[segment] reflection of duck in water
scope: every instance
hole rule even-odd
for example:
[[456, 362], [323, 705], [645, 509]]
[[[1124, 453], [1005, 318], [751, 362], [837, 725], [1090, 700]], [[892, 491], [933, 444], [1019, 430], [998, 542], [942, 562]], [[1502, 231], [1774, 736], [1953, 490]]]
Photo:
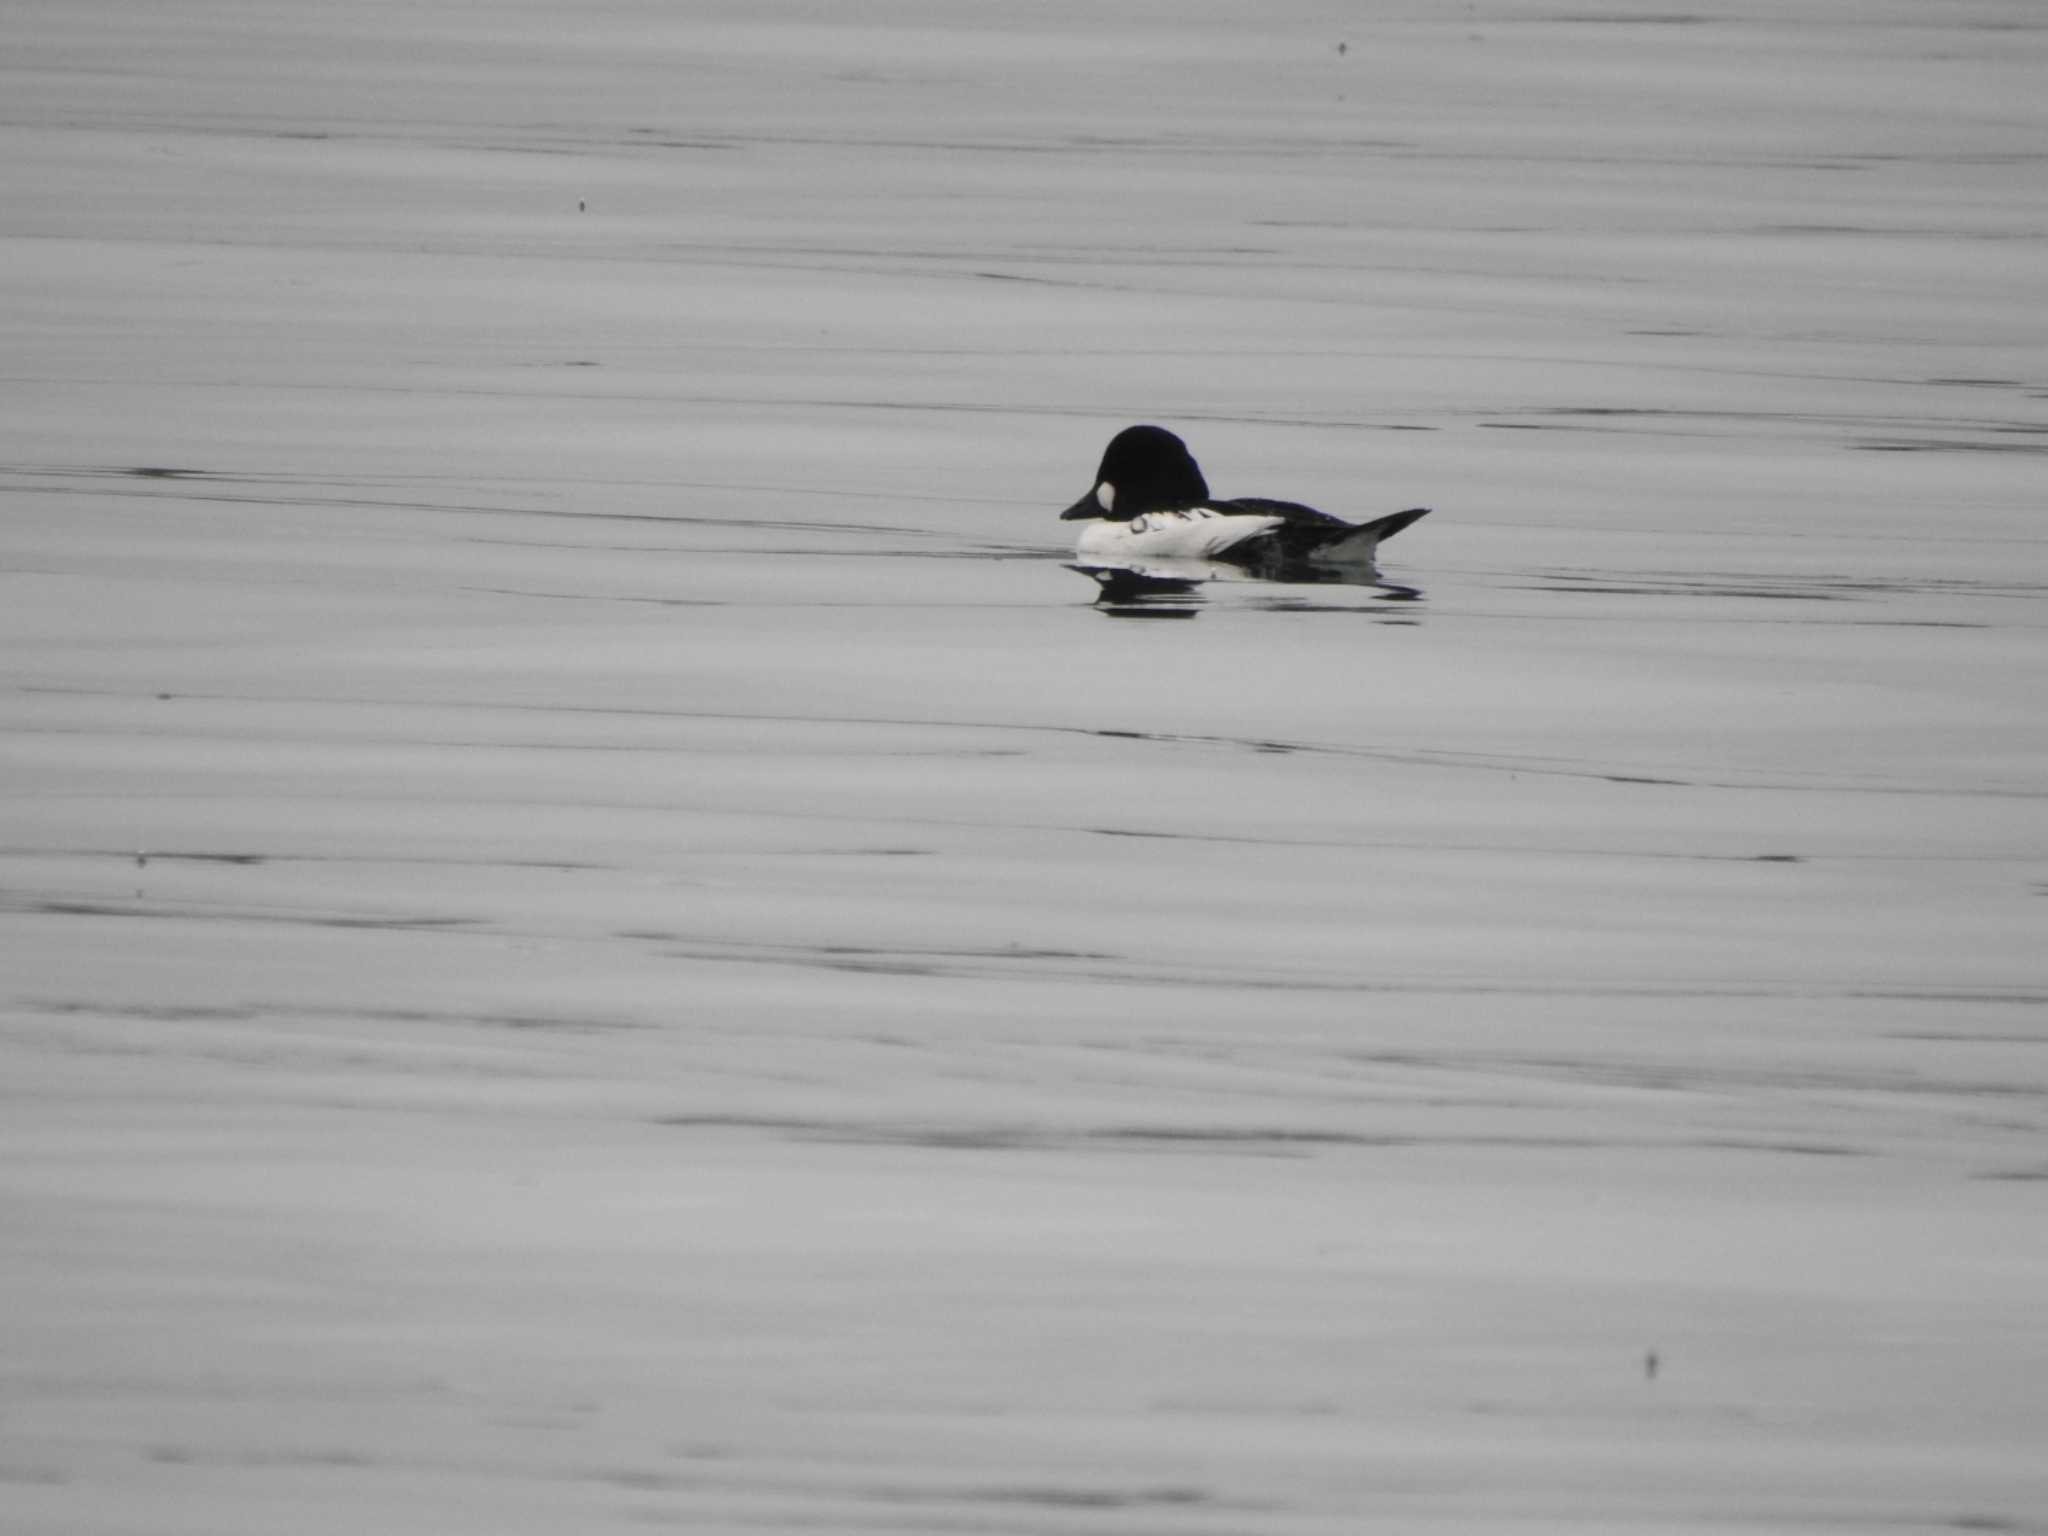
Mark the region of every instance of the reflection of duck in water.
[[1200, 560], [1230, 565], [1269, 579], [1329, 579], [1342, 570], [1371, 573], [1378, 544], [1427, 514], [1424, 508], [1400, 511], [1364, 524], [1353, 524], [1303, 505], [1261, 498], [1215, 499], [1182, 439], [1161, 427], [1140, 425], [1120, 431], [1107, 447], [1090, 492], [1061, 514], [1062, 520], [1085, 520], [1075, 551], [1084, 568], [1141, 565], [1161, 560]]

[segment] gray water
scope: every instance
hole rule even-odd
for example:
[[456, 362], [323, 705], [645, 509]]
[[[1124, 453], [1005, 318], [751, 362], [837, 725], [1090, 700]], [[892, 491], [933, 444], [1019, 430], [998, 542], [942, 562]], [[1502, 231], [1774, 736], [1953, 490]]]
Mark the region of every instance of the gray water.
[[[1661, 5], [965, 9], [912, 0], [846, 19], [750, 6], [120, 5], [13, 5], [0, 94], [0, 949], [0, 1524], [28, 1532], [956, 1531], [1042, 1533], [2048, 1530], [2044, 747], [2045, 24], [2036, 6], [1808, 0], [1741, 17]], [[1364, 586], [1214, 582], [1153, 603], [1098, 604], [1058, 521], [1115, 429], [1142, 420], [1182, 432], [1219, 493], [1291, 497], [1357, 519], [1428, 504]]]

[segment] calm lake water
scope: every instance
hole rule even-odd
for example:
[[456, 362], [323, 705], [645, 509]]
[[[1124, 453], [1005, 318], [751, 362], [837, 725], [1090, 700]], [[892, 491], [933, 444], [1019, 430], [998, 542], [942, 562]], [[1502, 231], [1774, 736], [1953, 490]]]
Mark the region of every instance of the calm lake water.
[[[855, 20], [736, 5], [118, 6], [15, 5], [0, 113], [0, 886], [1, 1525], [46, 1532], [958, 1531], [1024, 1533], [2048, 1530], [2048, 1221], [2048, 719], [2045, 21], [2031, 5], [1806, 1], [1748, 18], [1651, 5], [990, 11], [903, 0]], [[1427, 504], [1366, 585], [1220, 582], [1102, 603], [1057, 520], [1122, 425], [1180, 431], [1220, 494], [1293, 497], [1357, 520]]]

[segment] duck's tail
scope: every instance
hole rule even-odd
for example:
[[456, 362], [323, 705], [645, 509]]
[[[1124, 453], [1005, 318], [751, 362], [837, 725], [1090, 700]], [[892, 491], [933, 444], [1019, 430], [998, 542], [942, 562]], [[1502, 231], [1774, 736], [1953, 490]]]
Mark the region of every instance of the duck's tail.
[[1380, 544], [1428, 514], [1429, 508], [1412, 508], [1384, 516], [1366, 523], [1334, 531], [1336, 536], [1317, 543], [1305, 552], [1309, 558], [1325, 562], [1370, 562]]

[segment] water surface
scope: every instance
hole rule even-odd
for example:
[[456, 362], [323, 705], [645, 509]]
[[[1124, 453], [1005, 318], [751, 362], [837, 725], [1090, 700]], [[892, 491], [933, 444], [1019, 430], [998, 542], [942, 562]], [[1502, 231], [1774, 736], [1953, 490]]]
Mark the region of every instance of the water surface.
[[[17, 5], [5, 74], [0, 467], [0, 936], [4, 1505], [24, 1530], [1230, 1531], [2043, 1529], [2044, 730], [2042, 26], [2030, 6], [1804, 3], [1751, 18], [1651, 7], [1421, 6], [1339, 23], [1310, 8], [967, 16], [910, 0], [854, 22], [646, 3], [341, 10]], [[1434, 506], [1382, 554], [1380, 585], [1224, 583], [1101, 603], [1056, 522], [1118, 427], [1150, 419], [1185, 435], [1219, 493], [1294, 497], [1355, 519]]]

